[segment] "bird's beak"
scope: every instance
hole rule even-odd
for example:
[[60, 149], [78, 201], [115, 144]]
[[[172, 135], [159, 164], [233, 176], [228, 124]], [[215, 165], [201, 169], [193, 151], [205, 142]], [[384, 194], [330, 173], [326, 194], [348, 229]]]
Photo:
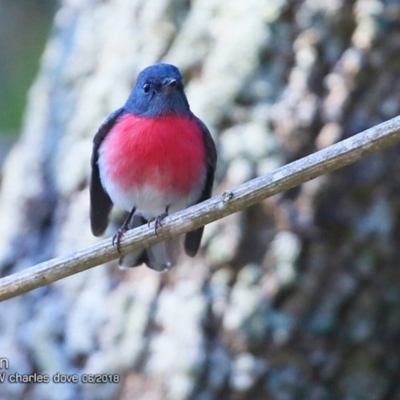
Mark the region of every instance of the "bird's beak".
[[177, 79], [171, 78], [167, 78], [165, 79], [164, 79], [161, 85], [160, 91], [164, 92], [171, 91], [176, 89], [178, 85], [178, 83]]

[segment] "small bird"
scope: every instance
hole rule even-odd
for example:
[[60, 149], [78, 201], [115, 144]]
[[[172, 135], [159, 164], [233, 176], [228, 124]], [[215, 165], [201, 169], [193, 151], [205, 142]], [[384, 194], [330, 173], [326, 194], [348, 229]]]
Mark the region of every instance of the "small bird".
[[[161, 63], [146, 67], [138, 76], [134, 87], [125, 105], [112, 113], [99, 128], [94, 138], [91, 165], [92, 169], [90, 187], [90, 216], [92, 233], [96, 236], [102, 235], [108, 226], [110, 213], [113, 205], [128, 212], [128, 217], [112, 239], [117, 248], [123, 235], [129, 229], [155, 220], [155, 232], [162, 224], [162, 220], [170, 213], [175, 212], [210, 198], [212, 190], [217, 159], [216, 148], [210, 133], [204, 123], [191, 112], [184, 90], [181, 74], [177, 67], [169, 64]], [[144, 263], [149, 267], [158, 271], [169, 270], [176, 262], [179, 254], [180, 242], [179, 238], [157, 244], [143, 251], [133, 253], [120, 259], [120, 266], [133, 267]], [[191, 257], [195, 256], [199, 248], [204, 227], [185, 234], [184, 245], [185, 252]]]

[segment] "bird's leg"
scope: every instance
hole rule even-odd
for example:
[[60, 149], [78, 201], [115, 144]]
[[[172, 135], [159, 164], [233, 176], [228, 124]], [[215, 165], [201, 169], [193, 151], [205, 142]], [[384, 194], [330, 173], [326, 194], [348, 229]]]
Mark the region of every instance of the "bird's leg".
[[127, 217], [122, 225], [118, 230], [113, 237], [112, 242], [113, 245], [117, 247], [118, 253], [120, 253], [120, 241], [126, 231], [127, 232], [129, 229], [129, 225], [134, 214], [136, 210], [136, 207], [134, 206]]
[[158, 237], [157, 231], [161, 226], [162, 228], [162, 223], [163, 219], [167, 217], [168, 216], [169, 204], [166, 208], [165, 212], [159, 215], [155, 218], [155, 233]]

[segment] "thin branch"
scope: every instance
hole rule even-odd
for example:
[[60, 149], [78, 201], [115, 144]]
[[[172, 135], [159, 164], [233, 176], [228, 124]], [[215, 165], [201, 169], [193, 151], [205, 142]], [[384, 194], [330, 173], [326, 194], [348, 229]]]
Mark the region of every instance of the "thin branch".
[[64, 256], [55, 258], [0, 279], [0, 301], [16, 296], [74, 274], [115, 259], [130, 252], [144, 248], [161, 241], [192, 230], [246, 208], [266, 198], [301, 184], [314, 178], [346, 166], [371, 153], [376, 152], [400, 141], [400, 116], [392, 119], [320, 151], [281, 167], [269, 173], [233, 188], [202, 203], [171, 215], [164, 220], [163, 227], [159, 229], [157, 237], [154, 233], [154, 228], [144, 225], [127, 233], [121, 243], [121, 255], [107, 238], [90, 247]]

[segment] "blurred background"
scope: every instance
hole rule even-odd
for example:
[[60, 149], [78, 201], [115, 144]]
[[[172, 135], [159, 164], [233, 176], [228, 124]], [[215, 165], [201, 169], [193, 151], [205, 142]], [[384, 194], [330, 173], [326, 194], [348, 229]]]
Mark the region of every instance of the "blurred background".
[[57, 2], [53, 0], [34, 0], [27, 3], [21, 0], [12, 1], [0, 0], [0, 7], [0, 138], [0, 167], [12, 141], [16, 140], [21, 128], [23, 112], [25, 105], [27, 92], [39, 67], [39, 59], [43, 51], [51, 27], [52, 19], [56, 10]]
[[[400, 246], [400, 165], [398, 145], [337, 172], [316, 179], [206, 227], [201, 253], [194, 259], [182, 258], [178, 267], [163, 275], [143, 267], [121, 272], [114, 261], [0, 304], [0, 356], [9, 359], [7, 374], [48, 374], [51, 383], [0, 383], [0, 400], [132, 400], [221, 400], [383, 400], [400, 399]], [[182, 70], [192, 111], [208, 124], [220, 153], [214, 193], [218, 193], [400, 114], [400, 0], [252, 0], [244, 1], [192, 0], [81, 0], [0, 2], [0, 148], [3, 154], [10, 148], [1, 172], [0, 201], [0, 272], [2, 277], [59, 255], [89, 246], [97, 240], [90, 234], [88, 183], [92, 136], [106, 116], [124, 103], [139, 72], [146, 66], [160, 61], [173, 63]], [[53, 377], [57, 374], [117, 374], [121, 379], [107, 384], [53, 383]], [[119, 225], [113, 221], [106, 235], [111, 236]]]

